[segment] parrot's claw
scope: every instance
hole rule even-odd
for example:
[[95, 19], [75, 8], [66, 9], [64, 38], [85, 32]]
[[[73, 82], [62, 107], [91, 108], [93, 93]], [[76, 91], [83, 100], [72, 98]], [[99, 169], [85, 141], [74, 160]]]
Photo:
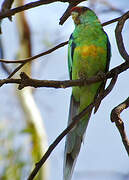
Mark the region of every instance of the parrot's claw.
[[97, 73], [97, 76], [102, 80], [106, 79], [106, 76], [104, 72], [100, 71]]
[[79, 78], [82, 79], [87, 79], [88, 78], [87, 74], [83, 72], [79, 72]]

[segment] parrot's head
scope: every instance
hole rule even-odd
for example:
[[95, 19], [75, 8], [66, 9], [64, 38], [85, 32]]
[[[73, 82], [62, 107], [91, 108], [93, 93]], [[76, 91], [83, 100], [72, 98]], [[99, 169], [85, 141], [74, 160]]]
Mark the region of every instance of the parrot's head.
[[71, 15], [73, 20], [76, 25], [83, 23], [85, 23], [83, 22], [87, 20], [86, 19], [90, 18], [92, 20], [91, 16], [94, 17], [96, 17], [95, 13], [90, 9], [86, 7], [80, 6], [76, 6], [78, 7], [73, 7], [70, 11]]

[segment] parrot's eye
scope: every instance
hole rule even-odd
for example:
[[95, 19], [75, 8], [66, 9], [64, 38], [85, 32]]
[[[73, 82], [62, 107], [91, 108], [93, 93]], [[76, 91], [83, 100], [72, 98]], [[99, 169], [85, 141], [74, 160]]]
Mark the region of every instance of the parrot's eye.
[[88, 8], [87, 7], [83, 7], [82, 10], [84, 12], [88, 10]]

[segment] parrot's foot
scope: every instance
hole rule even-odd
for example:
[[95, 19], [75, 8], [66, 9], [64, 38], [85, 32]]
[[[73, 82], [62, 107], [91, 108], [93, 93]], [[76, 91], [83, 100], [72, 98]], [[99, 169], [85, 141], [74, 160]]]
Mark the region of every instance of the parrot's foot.
[[78, 75], [80, 79], [87, 79], [88, 78], [87, 74], [83, 72], [79, 72]]
[[102, 80], [106, 79], [106, 76], [104, 72], [100, 71], [97, 73], [98, 79], [99, 77], [101, 81]]

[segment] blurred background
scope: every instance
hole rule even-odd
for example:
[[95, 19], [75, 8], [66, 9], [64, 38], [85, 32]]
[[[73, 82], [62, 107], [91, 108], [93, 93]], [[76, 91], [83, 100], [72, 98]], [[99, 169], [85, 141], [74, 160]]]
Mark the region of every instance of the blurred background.
[[[110, 120], [110, 114], [112, 109], [127, 98], [129, 91], [129, 72], [125, 72], [120, 74], [117, 82], [113, 90], [103, 101], [97, 113], [92, 115], [90, 121], [84, 142], [81, 149], [76, 165], [73, 177], [73, 180], [129, 180], [129, 163], [128, 156], [123, 145], [118, 131], [115, 126]], [[30, 123], [27, 119], [25, 110], [21, 104], [21, 100], [17, 95], [16, 85], [10, 85], [5, 85], [0, 88], [0, 97], [1, 101], [0, 106], [0, 179], [15, 180], [26, 180], [31, 171], [33, 161], [32, 149], [34, 146]], [[71, 17], [61, 26], [59, 24], [59, 20], [69, 4], [58, 2], [42, 6], [25, 11], [26, 20], [30, 29], [31, 45], [31, 54], [32, 56], [47, 50], [62, 42], [68, 40], [74, 28], [73, 22]], [[48, 147], [55, 139], [67, 126], [71, 88], [64, 89], [44, 88], [39, 88], [35, 89], [31, 88], [33, 95], [33, 100], [40, 114], [47, 136]], [[32, 72], [31, 76], [34, 78], [48, 80], [65, 80], [69, 79], [67, 65], [67, 45], [50, 54], [37, 59], [32, 64]], [[91, 0], [79, 4], [92, 8], [95, 11], [102, 23], [120, 16], [125, 12], [129, 10], [129, 0], [113, 0]], [[16, 16], [14, 16], [11, 23], [7, 18], [2, 21], [1, 47], [4, 59], [18, 59], [18, 55], [20, 43], [19, 36], [18, 23], [16, 23]], [[62, 180], [64, 144], [65, 140], [64, 138], [59, 145], [55, 149], [50, 156], [48, 162], [48, 178], [44, 180]], [[117, 23], [113, 23], [104, 27], [104, 29], [108, 34], [111, 44], [112, 56], [110, 65], [110, 69], [124, 62], [118, 51], [116, 43], [114, 31]], [[124, 43], [127, 51], [129, 52], [129, 21], [126, 21], [123, 32]], [[129, 109], [128, 109], [122, 113], [121, 116], [125, 124], [127, 134], [129, 135]], [[7, 78], [7, 71], [0, 64], [0, 79]], [[14, 65], [8, 65], [9, 70], [14, 69]], [[32, 1], [27, 0], [23, 3], [28, 3]], [[3, 1], [4, 0], [0, 0], [0, 7]]]

